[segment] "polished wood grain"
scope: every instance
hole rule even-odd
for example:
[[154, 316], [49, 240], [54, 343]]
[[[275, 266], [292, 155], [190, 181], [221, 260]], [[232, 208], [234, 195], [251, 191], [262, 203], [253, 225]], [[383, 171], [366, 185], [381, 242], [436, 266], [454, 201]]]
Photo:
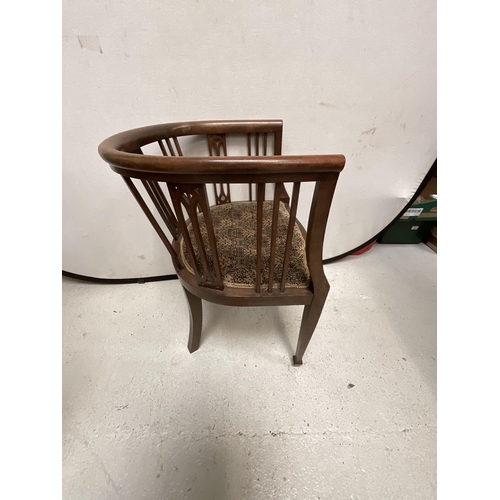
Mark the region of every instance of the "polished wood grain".
[[142, 182], [147, 192], [171, 234], [176, 238], [179, 236], [180, 230], [179, 224], [158, 182], [145, 180], [143, 178]]
[[[198, 286], [219, 289], [224, 288], [211, 214], [207, 199], [205, 184], [171, 184], [169, 187], [170, 194], [181, 230], [190, 258], [194, 272], [198, 280]], [[198, 217], [199, 212], [204, 215], [204, 222], [208, 235], [208, 248], [203, 240]], [[188, 228], [187, 220], [190, 221], [196, 245], [198, 252], [195, 252], [192, 240]], [[184, 219], [182, 207], [187, 211], [188, 219]], [[211, 268], [208, 258], [209, 253], [213, 264]], [[181, 258], [180, 251], [178, 257]]]
[[[207, 134], [207, 138], [209, 151], [209, 156], [227, 156], [226, 134]], [[213, 183], [216, 205], [219, 205], [231, 202], [230, 188], [230, 184], [226, 183]]]
[[162, 242], [163, 242], [170, 254], [175, 268], [178, 270], [182, 267], [182, 265], [178, 255], [178, 252], [175, 250], [153, 215], [151, 211], [143, 199], [138, 190], [131, 179], [124, 176], [123, 178], [139, 205], [142, 209], [159, 236]]
[[292, 202], [289, 214], [289, 221], [287, 233], [287, 237], [284, 257], [282, 274], [281, 281], [281, 292], [285, 291], [285, 286], [287, 273], [290, 260], [291, 249], [292, 245], [293, 232], [295, 225], [298, 202], [300, 187], [300, 182], [294, 183], [292, 198]]
[[[100, 144], [99, 153], [112, 169], [123, 177], [134, 197], [171, 255], [173, 263], [186, 295], [190, 313], [188, 350], [193, 353], [200, 346], [202, 315], [202, 299], [225, 305], [248, 306], [305, 305], [294, 361], [297, 365], [302, 364], [303, 356], [319, 320], [330, 287], [323, 271], [322, 252], [327, 221], [338, 178], [345, 165], [345, 157], [341, 155], [310, 155], [282, 156], [282, 133], [283, 125], [281, 120], [219, 120], [162, 124], [126, 131], [110, 137]], [[213, 184], [216, 205], [232, 202], [230, 185], [248, 183], [248, 200], [256, 204], [255, 286], [251, 288], [235, 288], [224, 285], [217, 244], [207, 192], [207, 184]], [[286, 279], [289, 269], [294, 225], [299, 227], [305, 239], [305, 253], [310, 276], [310, 285], [306, 289], [287, 285]], [[315, 187], [306, 231], [297, 218], [297, 209], [300, 189], [303, 182], [315, 182]], [[270, 255], [263, 256], [263, 210], [266, 184], [273, 185], [271, 230], [270, 239]], [[178, 138], [185, 136], [205, 136], [208, 144], [208, 156], [189, 157], [183, 154]], [[275, 271], [278, 250], [277, 241], [279, 209], [282, 202], [289, 214], [282, 268]], [[247, 138], [247, 156], [229, 156], [228, 136], [242, 134]], [[152, 205], [171, 236], [167, 236], [135, 184], [134, 179], [142, 185]], [[263, 258], [270, 259], [270, 273], [268, 282], [261, 287]], [[158, 143], [162, 155], [144, 154], [142, 148], [150, 143]], [[184, 242], [193, 270], [185, 269], [181, 252], [181, 237]], [[285, 182], [294, 183], [291, 200], [285, 188]], [[203, 214], [205, 241], [202, 235], [199, 218]], [[172, 206], [162, 188], [166, 183]], [[253, 202], [253, 184], [256, 188]], [[271, 144], [273, 152], [269, 154]]]
[[191, 354], [199, 348], [201, 337], [203, 313], [202, 310], [202, 300], [196, 295], [192, 293], [184, 286], [183, 290], [187, 299], [190, 317], [190, 324], [188, 342], [188, 349]]
[[331, 181], [317, 182], [315, 188], [307, 230], [306, 245], [306, 254], [314, 295], [312, 303], [304, 308], [295, 357], [293, 358], [294, 364], [302, 364], [302, 358], [311, 338], [321, 314], [330, 286], [325, 276], [322, 261], [322, 251], [327, 221], [337, 181], [337, 177]]
[[272, 224], [271, 237], [270, 261], [269, 268], [269, 273], [268, 292], [271, 293], [274, 285], [274, 272], [276, 253], [276, 245], [278, 224], [279, 212], [279, 208], [281, 192], [281, 183], [276, 183], [275, 188], [273, 202]]
[[262, 263], [262, 239], [263, 205], [265, 197], [265, 184], [261, 183], [257, 183], [257, 223], [256, 236], [257, 234], [256, 243], [256, 293], [260, 293], [261, 289], [261, 281], [262, 277], [261, 275]]

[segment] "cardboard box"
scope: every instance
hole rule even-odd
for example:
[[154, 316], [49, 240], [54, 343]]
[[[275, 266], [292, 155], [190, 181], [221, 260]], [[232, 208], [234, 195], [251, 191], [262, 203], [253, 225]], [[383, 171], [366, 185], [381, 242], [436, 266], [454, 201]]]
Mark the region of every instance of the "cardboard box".
[[437, 176], [433, 176], [425, 186], [419, 196], [423, 199], [430, 199], [431, 194], [432, 195], [436, 195], [437, 193]]
[[426, 245], [430, 248], [435, 252], [437, 253], [437, 226], [433, 226], [425, 241]]

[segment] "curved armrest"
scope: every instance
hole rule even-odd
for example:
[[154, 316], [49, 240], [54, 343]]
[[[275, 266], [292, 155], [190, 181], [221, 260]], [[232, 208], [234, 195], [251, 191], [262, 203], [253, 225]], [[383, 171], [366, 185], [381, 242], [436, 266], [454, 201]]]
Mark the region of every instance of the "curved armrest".
[[133, 152], [146, 144], [167, 138], [191, 135], [235, 134], [258, 133], [273, 133], [277, 135], [281, 147], [282, 132], [283, 124], [282, 120], [217, 120], [215, 121], [199, 121], [170, 123], [150, 126], [133, 129], [120, 133], [114, 135], [103, 141], [99, 147], [99, 152], [104, 159], [101, 150], [105, 153], [106, 151], [115, 150]]
[[339, 173], [343, 170], [345, 163], [345, 155], [308, 155], [286, 156], [252, 157], [177, 157], [150, 156], [122, 152], [116, 150], [112, 151], [100, 148], [99, 153], [115, 172], [132, 177], [150, 179], [156, 178], [167, 181], [188, 182], [252, 182], [257, 177], [279, 176], [281, 182], [290, 182], [296, 180], [298, 174], [304, 181], [320, 179], [324, 174]]
[[[230, 120], [228, 121], [206, 121], [171, 123], [139, 128], [120, 133], [110, 137], [99, 145], [99, 155], [118, 173], [130, 177], [154, 180], [185, 182], [255, 182], [256, 178], [261, 182], [279, 182], [317, 180], [326, 179], [328, 175], [341, 172], [345, 164], [345, 157], [341, 155], [311, 155], [281, 156], [282, 120]], [[140, 148], [147, 144], [168, 138], [189, 135], [198, 135], [237, 134], [239, 133], [254, 134], [265, 133], [274, 133], [278, 140], [278, 153], [274, 156], [213, 156], [195, 157], [143, 155]]]

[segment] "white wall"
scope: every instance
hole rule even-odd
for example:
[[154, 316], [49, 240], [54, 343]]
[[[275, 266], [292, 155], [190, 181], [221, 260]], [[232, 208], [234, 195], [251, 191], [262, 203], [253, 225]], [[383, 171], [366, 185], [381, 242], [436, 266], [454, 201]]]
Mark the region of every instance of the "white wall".
[[174, 273], [169, 256], [121, 179], [98, 157], [97, 146], [105, 137], [130, 128], [164, 122], [203, 119], [280, 118], [284, 120], [283, 154], [340, 153], [347, 157], [346, 167], [340, 178], [326, 237], [324, 258], [335, 256], [358, 246], [381, 230], [408, 202], [436, 157], [436, 6], [434, 1], [305, 0], [269, 1], [228, 1], [218, 0], [162, 1], [64, 0], [63, 13], [63, 270], [101, 278], [150, 276]]

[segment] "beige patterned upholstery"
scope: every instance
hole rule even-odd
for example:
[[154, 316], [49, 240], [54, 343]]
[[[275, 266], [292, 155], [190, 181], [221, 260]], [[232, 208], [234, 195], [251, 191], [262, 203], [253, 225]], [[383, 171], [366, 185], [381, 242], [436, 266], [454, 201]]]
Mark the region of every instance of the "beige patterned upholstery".
[[[257, 231], [256, 202], [236, 202], [211, 207], [211, 211], [224, 285], [228, 287], [243, 288], [254, 288], [256, 283], [256, 251]], [[286, 279], [286, 285], [299, 288], [306, 288], [309, 284], [309, 273], [306, 261], [305, 250], [305, 242], [299, 228], [295, 223], [292, 241], [290, 261]], [[265, 201], [263, 207], [262, 244], [262, 278], [261, 287], [267, 287], [269, 279], [270, 249], [273, 205], [271, 201]], [[284, 258], [289, 218], [288, 212], [284, 204], [280, 202], [278, 222], [278, 231], [275, 264], [273, 280], [275, 286], [279, 286], [281, 282], [281, 273]], [[181, 239], [181, 252], [183, 263], [188, 271], [194, 274], [191, 260], [184, 239]], [[198, 219], [205, 248], [210, 248], [203, 214], [199, 214]], [[194, 237], [191, 223], [188, 228], [196, 259], [200, 265], [199, 253]], [[209, 264], [213, 271], [212, 255], [208, 255]]]

